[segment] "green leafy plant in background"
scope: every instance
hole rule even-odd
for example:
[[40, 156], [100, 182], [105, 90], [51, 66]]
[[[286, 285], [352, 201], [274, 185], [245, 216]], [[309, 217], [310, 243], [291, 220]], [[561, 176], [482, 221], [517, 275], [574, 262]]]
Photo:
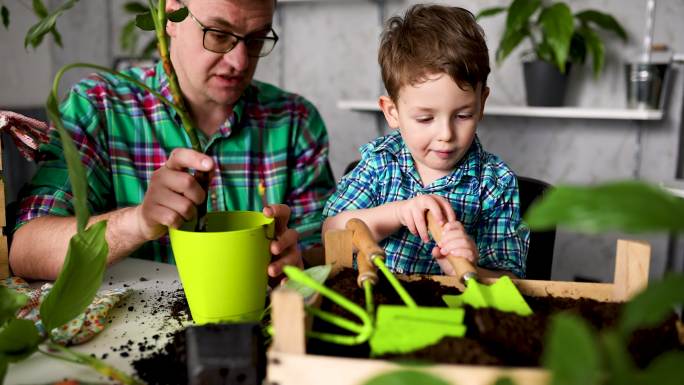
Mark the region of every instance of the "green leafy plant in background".
[[[121, 49], [129, 55], [134, 57], [149, 58], [155, 53], [157, 46], [157, 41], [154, 39], [150, 39], [139, 49], [138, 45], [141, 35], [140, 36], [141, 29], [137, 26], [135, 17], [134, 17], [126, 23], [121, 31], [119, 40]], [[146, 13], [148, 9], [148, 6], [141, 2], [132, 1], [124, 4], [123, 9], [126, 14], [135, 16]]]
[[584, 10], [574, 14], [565, 2], [534, 0], [513, 0], [508, 7], [495, 7], [484, 9], [477, 15], [478, 19], [489, 17], [505, 12], [507, 13], [505, 29], [496, 52], [496, 62], [501, 63], [525, 38], [529, 40], [531, 48], [523, 54], [555, 65], [564, 74], [567, 61], [584, 64], [588, 53], [593, 57], [593, 69], [595, 76], [599, 75], [603, 67], [605, 59], [605, 47], [601, 37], [596, 31], [597, 27], [615, 34], [623, 40], [627, 42], [627, 35], [621, 24], [611, 15], [592, 9]]
[[[168, 45], [165, 29], [167, 19], [176, 22], [182, 21], [189, 13], [185, 7], [168, 14], [165, 10], [166, 0], [150, 0], [148, 8], [136, 17], [136, 25], [143, 30], [155, 31], [156, 40], [174, 99], [173, 103], [135, 79], [102, 66], [82, 63], [71, 64], [64, 67], [57, 73], [46, 106], [48, 117], [58, 131], [62, 143], [73, 193], [74, 210], [77, 221], [77, 232], [70, 240], [63, 267], [51, 290], [40, 307], [40, 316], [47, 332], [47, 338], [41, 338], [35, 325], [31, 321], [16, 319], [16, 312], [26, 303], [26, 297], [0, 286], [0, 368], [0, 384], [4, 378], [9, 364], [26, 358], [37, 351], [53, 357], [80, 364], [88, 365], [104, 375], [124, 384], [138, 384], [135, 379], [90, 356], [79, 353], [50, 341], [50, 331], [68, 322], [83, 312], [93, 299], [102, 282], [108, 251], [108, 246], [105, 238], [106, 220], [88, 226], [90, 215], [87, 205], [87, 179], [80, 155], [68, 133], [61, 122], [57, 92], [59, 83], [65, 72], [73, 68], [84, 67], [113, 74], [128, 80], [152, 93], [178, 113], [194, 149], [199, 151], [200, 147], [196, 132], [188, 115], [169, 56]], [[67, 0], [50, 12], [40, 0], [33, 0], [34, 11], [42, 19], [28, 30], [24, 44], [36, 48], [48, 33], [55, 37], [56, 43], [61, 44], [61, 38], [56, 29], [57, 19], [67, 10], [73, 7], [78, 0]], [[3, 15], [9, 20], [8, 11], [2, 11]], [[44, 345], [48, 350], [40, 349]]]

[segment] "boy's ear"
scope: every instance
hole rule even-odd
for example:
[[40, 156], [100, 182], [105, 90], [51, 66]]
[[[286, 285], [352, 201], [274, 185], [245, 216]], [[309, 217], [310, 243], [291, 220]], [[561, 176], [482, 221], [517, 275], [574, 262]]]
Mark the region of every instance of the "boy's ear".
[[393, 129], [399, 128], [399, 124], [398, 111], [396, 105], [389, 96], [381, 96], [379, 99], [378, 104], [384, 115], [389, 127]]
[[482, 120], [484, 115], [484, 110], [486, 101], [490, 93], [490, 91], [489, 87], [484, 86], [481, 92], [480, 99], [480, 113], [479, 120]]

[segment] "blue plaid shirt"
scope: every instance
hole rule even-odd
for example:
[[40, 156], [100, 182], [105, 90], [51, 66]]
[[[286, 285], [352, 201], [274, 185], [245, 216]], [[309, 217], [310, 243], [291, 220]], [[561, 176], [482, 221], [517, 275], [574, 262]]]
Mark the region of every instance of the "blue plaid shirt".
[[[496, 156], [483, 150], [477, 137], [454, 171], [424, 187], [411, 155], [397, 130], [361, 147], [362, 159], [355, 169], [342, 177], [333, 196], [328, 200], [323, 213], [324, 217], [333, 216], [344, 210], [366, 209], [401, 200], [406, 200], [421, 194], [433, 194], [442, 196], [450, 201], [458, 219], [478, 245], [480, 257], [478, 265], [484, 268], [509, 271], [524, 278], [526, 256], [529, 243], [529, 229], [521, 219], [520, 213], [517, 178], [505, 163]], [[431, 255], [431, 251], [435, 245], [434, 240], [424, 244], [419, 237], [412, 235], [407, 228], [402, 228], [382, 241], [380, 245], [385, 249], [387, 256], [386, 263], [390, 269], [397, 273], [442, 274], [440, 267]]]

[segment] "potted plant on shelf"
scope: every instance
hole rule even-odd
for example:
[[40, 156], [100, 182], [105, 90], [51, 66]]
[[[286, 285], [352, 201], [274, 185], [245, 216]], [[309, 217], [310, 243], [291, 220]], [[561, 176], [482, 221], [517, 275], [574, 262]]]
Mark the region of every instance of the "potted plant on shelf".
[[503, 12], [507, 13], [505, 29], [496, 52], [496, 62], [500, 63], [511, 54], [514, 49], [527, 38], [531, 46], [522, 53], [527, 104], [533, 106], [563, 106], [568, 72], [572, 63], [584, 64], [588, 54], [592, 56], [594, 76], [600, 75], [605, 59], [605, 47], [602, 39], [596, 31], [596, 27], [613, 33], [626, 42], [628, 37], [621, 24], [612, 15], [591, 9], [583, 10], [574, 14], [565, 2], [535, 0], [513, 0], [508, 7], [495, 7], [484, 9], [477, 15], [478, 19], [493, 16]]

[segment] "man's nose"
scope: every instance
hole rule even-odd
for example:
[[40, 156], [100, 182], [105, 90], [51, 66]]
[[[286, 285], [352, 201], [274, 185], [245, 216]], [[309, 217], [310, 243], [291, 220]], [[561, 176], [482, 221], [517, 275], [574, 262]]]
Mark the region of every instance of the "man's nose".
[[244, 41], [239, 41], [235, 47], [230, 51], [223, 55], [223, 60], [227, 61], [230, 65], [238, 71], [242, 71], [246, 70], [249, 64], [250, 59], [247, 51], [247, 47]]

